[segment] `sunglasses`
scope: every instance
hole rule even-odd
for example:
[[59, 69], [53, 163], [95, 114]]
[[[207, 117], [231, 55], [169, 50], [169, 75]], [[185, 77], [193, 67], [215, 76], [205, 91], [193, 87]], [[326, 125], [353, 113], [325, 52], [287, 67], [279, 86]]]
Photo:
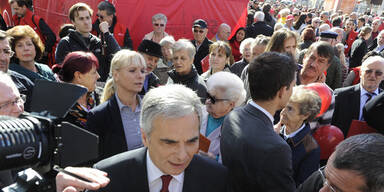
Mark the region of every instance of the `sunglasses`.
[[193, 32], [196, 33], [204, 33], [204, 30], [200, 30], [194, 29]]
[[153, 23], [155, 24], [152, 24], [158, 27], [160, 26], [163, 27], [166, 25], [164, 24]]
[[325, 166], [321, 167], [318, 171], [319, 171], [323, 181], [323, 185], [327, 186], [330, 190], [332, 192], [337, 192], [337, 190], [331, 185], [330, 185], [328, 180], [325, 176], [325, 171], [324, 173]]
[[96, 14], [97, 17], [101, 19], [105, 19], [104, 18], [102, 15], [98, 14]]
[[217, 102], [224, 101], [229, 101], [229, 99], [218, 99], [208, 93], [207, 94], [206, 99], [209, 99], [213, 105], [214, 104]]
[[365, 73], [369, 75], [373, 73], [374, 71], [375, 75], [375, 76], [379, 77], [379, 76], [383, 75], [383, 72], [378, 70], [374, 70], [368, 69], [369, 70], [365, 70]]

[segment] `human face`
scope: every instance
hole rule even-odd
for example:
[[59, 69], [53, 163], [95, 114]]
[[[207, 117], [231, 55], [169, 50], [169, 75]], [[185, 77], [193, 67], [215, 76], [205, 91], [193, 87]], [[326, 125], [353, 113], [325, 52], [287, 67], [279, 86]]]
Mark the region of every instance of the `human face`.
[[78, 32], [79, 32], [84, 36], [88, 36], [92, 29], [92, 22], [90, 13], [86, 10], [80, 10], [76, 13], [78, 14], [75, 14], [74, 21], [72, 21], [73, 24]]
[[242, 55], [244, 59], [248, 62], [250, 62], [250, 61], [252, 58], [252, 53], [250, 48], [251, 44], [249, 43], [250, 44], [246, 44], [244, 47], [243, 53]]
[[153, 31], [156, 33], [163, 33], [165, 30], [166, 24], [164, 20], [160, 19], [157, 19], [159, 20], [155, 20], [152, 24], [153, 24]]
[[354, 25], [353, 21], [348, 21], [346, 25], [346, 29], [347, 31], [351, 31], [354, 27]]
[[17, 3], [15, 2], [14, 1], [11, 5], [11, 9], [15, 12], [13, 13], [16, 14], [19, 18], [24, 17], [25, 14], [27, 10], [27, 7], [25, 6], [19, 7]]
[[105, 21], [108, 22], [109, 26], [111, 26], [113, 21], [113, 13], [112, 15], [108, 15], [106, 10], [98, 10], [97, 15], [98, 19], [100, 22], [100, 23]]
[[153, 120], [152, 124], [153, 128], [149, 136], [142, 130], [142, 137], [144, 145], [148, 148], [149, 155], [153, 163], [165, 174], [174, 175], [178, 175], [184, 171], [187, 168], [193, 157], [198, 152], [199, 140], [199, 119], [196, 113], [192, 113], [183, 117], [169, 118], [159, 116]]
[[383, 71], [384, 73], [384, 63], [383, 63], [379, 61], [375, 61], [368, 64], [362, 66], [360, 75], [362, 87], [368, 91], [371, 92], [375, 91], [379, 86], [379, 85], [384, 78]]
[[319, 27], [321, 22], [320, 21], [319, 19], [313, 19], [312, 22], [312, 26], [316, 28], [318, 28]]
[[243, 30], [242, 30], [238, 31], [238, 33], [236, 35], [236, 41], [241, 42], [243, 39], [244, 41], [245, 35], [245, 31]]
[[161, 49], [163, 56], [166, 61], [170, 61], [172, 58], [173, 53], [172, 49], [172, 45], [171, 44], [167, 44], [163, 46], [162, 45]]
[[7, 72], [9, 67], [10, 59], [12, 57], [13, 53], [9, 44], [8, 40], [4, 39], [5, 40], [0, 40], [0, 71], [1, 71], [5, 73]]
[[173, 64], [175, 69], [177, 73], [181, 75], [185, 75], [189, 73], [192, 70], [193, 58], [190, 58], [186, 49], [182, 49], [173, 53]]
[[359, 20], [358, 19], [357, 25], [358, 23], [358, 28], [361, 28], [364, 24], [364, 22], [363, 22]]
[[[234, 102], [229, 100], [229, 99], [224, 97], [223, 91], [225, 90], [218, 88], [216, 89], [215, 89], [208, 91], [209, 96], [210, 95], [206, 100], [205, 105], [206, 103], [206, 110], [211, 116], [215, 118], [219, 118], [224, 116], [230, 112], [233, 108], [234, 106]], [[213, 105], [213, 103], [211, 98], [214, 98], [215, 101]]]
[[325, 183], [323, 186], [319, 191], [320, 192], [329, 192], [333, 189], [337, 192], [363, 192], [363, 190], [366, 186], [364, 177], [357, 173], [356, 171], [344, 169], [338, 169], [333, 166], [333, 164], [334, 154], [332, 154], [323, 172], [324, 176], [324, 178], [327, 182], [327, 186]]
[[384, 32], [382, 33], [380, 33], [377, 38], [379, 39], [377, 40], [379, 45], [381, 46], [384, 45]]
[[139, 65], [131, 64], [131, 65], [123, 67], [119, 69], [114, 71], [113, 74], [114, 81], [117, 86], [117, 90], [119, 91], [120, 89], [126, 92], [128, 92], [139, 93], [142, 89], [144, 82], [146, 73], [145, 68], [145, 67]]
[[15, 53], [20, 62], [29, 62], [34, 61], [34, 60], [36, 56], [36, 49], [31, 38], [29, 37], [24, 37], [16, 42], [15, 47]]
[[145, 60], [147, 67], [146, 69], [147, 73], [151, 73], [154, 69], [156, 69], [158, 61], [159, 61], [159, 57], [152, 56], [145, 53], [142, 53], [143, 56]]
[[328, 20], [328, 16], [324, 15], [321, 15], [320, 18], [321, 20], [326, 21]]
[[311, 50], [313, 51], [309, 54], [304, 55], [303, 64], [302, 75], [304, 75], [309, 78], [319, 78], [322, 74], [325, 70], [326, 71], [329, 66], [329, 62], [328, 64], [329, 59], [324, 57], [322, 57], [317, 54], [317, 50]]
[[0, 96], [0, 115], [5, 115], [14, 117], [18, 117], [24, 110], [24, 105], [23, 107], [24, 102], [21, 98], [19, 92], [15, 86], [13, 87], [5, 84], [5, 82], [0, 82], [0, 91], [1, 89]]
[[204, 28], [206, 29], [202, 29], [199, 27], [195, 27], [193, 28], [192, 29], [193, 35], [195, 40], [199, 43], [202, 43], [206, 37], [208, 30], [209, 29]]
[[209, 61], [211, 68], [217, 71], [222, 71], [224, 68], [229, 58], [226, 56], [223, 50], [219, 50], [219, 48], [217, 48], [211, 52], [209, 57]]
[[292, 27], [293, 25], [294, 19], [288, 19], [290, 20], [286, 20], [286, 24], [288, 27]]
[[219, 29], [218, 35], [220, 40], [225, 41], [227, 41], [230, 35], [231, 31], [232, 30], [228, 27], [222, 27], [220, 31]]
[[372, 27], [374, 32], [377, 32], [379, 27], [380, 21], [378, 20], [376, 20], [372, 22]]
[[281, 123], [285, 125], [289, 130], [290, 134], [300, 128], [304, 121], [304, 120], [308, 118], [308, 115], [304, 115], [300, 113], [300, 105], [299, 103], [295, 103], [291, 101], [289, 101], [283, 110], [282, 110], [280, 115], [281, 119]]
[[256, 58], [257, 56], [261, 54], [265, 51], [266, 45], [257, 45], [253, 47], [252, 52], [252, 59]]
[[93, 65], [91, 69], [91, 70], [86, 73], [82, 74], [79, 71], [79, 77], [78, 75], [79, 81], [78, 79], [79, 84], [85, 86], [88, 90], [88, 92], [93, 92], [95, 90], [96, 86], [96, 82], [100, 77], [100, 76], [97, 71], [97, 69], [95, 65]]
[[284, 51], [289, 53], [293, 55], [291, 56], [294, 56], [295, 58], [296, 52], [296, 39], [294, 38], [289, 38], [285, 40], [284, 41]]

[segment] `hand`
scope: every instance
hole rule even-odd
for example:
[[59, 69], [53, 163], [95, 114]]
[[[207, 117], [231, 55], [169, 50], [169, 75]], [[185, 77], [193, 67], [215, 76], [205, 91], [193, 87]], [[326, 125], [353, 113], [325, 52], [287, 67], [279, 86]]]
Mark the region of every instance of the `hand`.
[[326, 77], [324, 73], [322, 73], [317, 79], [315, 82], [320, 83], [325, 83], [326, 79]]
[[109, 32], [109, 24], [105, 21], [104, 21], [100, 23], [99, 26], [100, 31], [104, 34], [104, 33]]
[[279, 134], [281, 132], [282, 124], [280, 120], [275, 126], [274, 124], [274, 129], [275, 133]]
[[111, 180], [107, 177], [107, 173], [96, 169], [90, 168], [67, 167], [65, 170], [70, 172], [87, 179], [93, 182], [86, 182], [61, 172], [58, 173], [56, 177], [56, 191], [59, 192], [78, 192], [82, 191], [86, 189], [91, 190], [96, 190], [106, 186], [110, 181]]

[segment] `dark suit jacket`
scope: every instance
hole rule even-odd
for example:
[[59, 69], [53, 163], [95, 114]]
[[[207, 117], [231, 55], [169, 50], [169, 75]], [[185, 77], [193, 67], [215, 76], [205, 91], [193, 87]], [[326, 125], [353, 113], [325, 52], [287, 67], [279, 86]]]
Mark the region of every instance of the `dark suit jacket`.
[[360, 38], [356, 40], [355, 40], [352, 45], [351, 47], [350, 58], [350, 63], [349, 67], [350, 69], [356, 67], [361, 66], [362, 59], [364, 56], [368, 51], [368, 50], [367, 46], [366, 41], [361, 38]]
[[381, 92], [379, 95], [372, 99], [364, 106], [363, 111], [364, 118], [371, 127], [376, 129], [382, 134], [384, 134], [384, 117], [384, 92]]
[[274, 132], [272, 123], [268, 117], [262, 112], [250, 104], [248, 104], [243, 107], [236, 109], [228, 114], [224, 121], [222, 126], [221, 149], [223, 165], [227, 166], [229, 173], [229, 183], [230, 191], [243, 192], [251, 191], [274, 192], [291, 192], [295, 190], [295, 183], [293, 179], [292, 159], [291, 150], [289, 146], [279, 135]]
[[273, 32], [273, 28], [265, 23], [264, 21], [261, 21], [254, 23], [250, 26], [246, 28], [246, 38], [251, 37], [251, 38], [255, 38], [260, 34], [262, 34], [266, 36], [272, 36]]
[[[199, 75], [200, 75], [204, 72], [203, 71], [201, 64], [201, 60], [206, 57], [209, 53], [209, 47], [213, 42], [211, 41], [207, 38], [205, 38], [203, 42], [200, 46], [198, 50], [196, 50], [196, 53], [194, 59], [194, 65]], [[197, 49], [196, 45], [196, 41], [195, 40], [191, 40], [192, 43], [195, 47]]]
[[[94, 165], [94, 167], [107, 172], [108, 176], [111, 180], [109, 184], [104, 188], [100, 189], [100, 191], [116, 192], [149, 192], [149, 187], [147, 177], [146, 156], [147, 148], [141, 148], [122, 153], [101, 161]], [[184, 175], [183, 192], [226, 192], [227, 171], [226, 168], [214, 161], [197, 155], [195, 155], [189, 165], [185, 170]]]
[[110, 99], [91, 110], [88, 117], [86, 129], [99, 136], [99, 160], [103, 159], [128, 150], [123, 126], [120, 113], [115, 95], [113, 95]]

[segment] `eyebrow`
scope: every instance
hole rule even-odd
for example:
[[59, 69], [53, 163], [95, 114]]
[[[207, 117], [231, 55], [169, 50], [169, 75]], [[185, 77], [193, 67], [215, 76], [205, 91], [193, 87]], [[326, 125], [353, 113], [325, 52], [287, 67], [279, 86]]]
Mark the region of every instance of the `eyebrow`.
[[[177, 143], [180, 141], [176, 141], [171, 139], [159, 139], [163, 142], [172, 143]], [[197, 141], [199, 137], [197, 136], [192, 138], [188, 140], [186, 141], [188, 142], [193, 142]]]

